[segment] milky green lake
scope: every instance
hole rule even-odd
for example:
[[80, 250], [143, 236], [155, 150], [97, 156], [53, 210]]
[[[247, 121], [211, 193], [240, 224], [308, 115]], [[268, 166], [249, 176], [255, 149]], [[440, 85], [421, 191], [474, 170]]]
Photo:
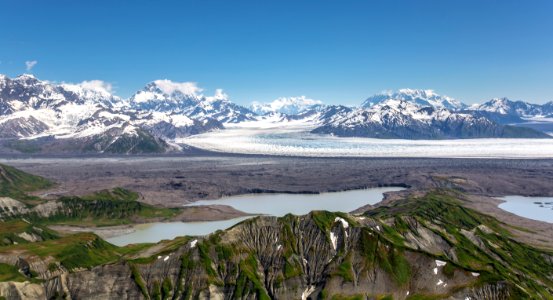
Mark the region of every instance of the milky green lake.
[[[236, 209], [249, 213], [277, 216], [281, 216], [291, 213], [297, 215], [302, 215], [314, 210], [322, 210], [344, 212], [349, 212], [368, 204], [375, 204], [381, 201], [384, 193], [403, 190], [399, 187], [383, 187], [358, 190], [316, 194], [251, 194], [227, 197], [216, 200], [203, 200], [187, 205], [192, 206], [219, 204], [232, 206]], [[176, 237], [185, 235], [196, 236], [206, 235], [221, 229], [226, 229], [250, 217], [242, 217], [229, 220], [198, 222], [176, 222], [140, 224], [136, 226], [134, 232], [106, 239], [110, 243], [121, 246], [134, 243], [154, 243], [166, 239], [172, 239]]]

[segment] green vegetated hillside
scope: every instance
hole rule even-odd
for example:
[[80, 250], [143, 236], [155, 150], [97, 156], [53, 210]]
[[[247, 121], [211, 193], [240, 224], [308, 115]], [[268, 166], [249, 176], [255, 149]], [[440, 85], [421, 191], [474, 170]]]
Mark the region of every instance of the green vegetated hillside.
[[43, 222], [60, 224], [87, 225], [99, 225], [106, 226], [110, 225], [127, 224], [135, 222], [141, 222], [151, 219], [167, 219], [178, 214], [179, 209], [161, 208], [146, 204], [138, 201], [138, 194], [128, 190], [120, 188], [116, 188], [112, 190], [104, 190], [93, 194], [80, 197], [75, 196], [65, 197], [61, 197], [56, 201], [61, 204], [55, 212], [46, 217], [41, 216], [36, 214], [31, 216], [31, 219]]
[[32, 175], [17, 169], [9, 166], [0, 164], [0, 197], [10, 197], [17, 200], [31, 203], [38, 200], [38, 198], [26, 194], [30, 192], [50, 187], [54, 184], [43, 177]]
[[[39, 242], [0, 246], [0, 270], [8, 270], [2, 280], [11, 282], [0, 283], [0, 296], [11, 297], [25, 289], [33, 289], [37, 296], [47, 298], [69, 295], [73, 298], [184, 299], [210, 298], [243, 299], [467, 299], [550, 299], [553, 292], [553, 253], [518, 242], [511, 233], [510, 227], [493, 218], [463, 206], [462, 195], [449, 190], [436, 190], [420, 196], [413, 196], [394, 202], [391, 206], [378, 208], [361, 215], [316, 211], [304, 216], [259, 217], [245, 221], [227, 230], [217, 232], [205, 238], [183, 237], [153, 245], [142, 244], [119, 248], [109, 244], [92, 234], [80, 234], [63, 237], [49, 236]], [[24, 288], [17, 281], [31, 281]], [[20, 258], [13, 262], [14, 253]], [[20, 266], [30, 266], [22, 271]]]
[[89, 195], [81, 196], [64, 196], [57, 199], [47, 201], [35, 196], [31, 196], [27, 193], [34, 191], [51, 187], [53, 183], [44, 178], [26, 173], [9, 166], [0, 165], [0, 221], [17, 220], [23, 219], [40, 224], [56, 224], [104, 226], [111, 225], [127, 224], [135, 222], [142, 222], [148, 220], [163, 220], [173, 217], [179, 213], [180, 209], [161, 208], [139, 202], [139, 195], [135, 192], [120, 188], [100, 191]]

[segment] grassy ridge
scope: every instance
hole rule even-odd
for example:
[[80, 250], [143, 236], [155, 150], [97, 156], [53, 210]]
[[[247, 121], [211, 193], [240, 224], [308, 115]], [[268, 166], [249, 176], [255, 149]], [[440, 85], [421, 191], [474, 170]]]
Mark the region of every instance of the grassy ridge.
[[22, 282], [27, 280], [29, 279], [19, 272], [18, 268], [14, 266], [2, 263], [0, 263], [0, 282], [13, 281], [18, 282]]
[[30, 196], [26, 193], [51, 187], [53, 183], [45, 178], [27, 173], [12, 167], [6, 165], [0, 164], [0, 196], [12, 198], [30, 204], [40, 201], [38, 197]]
[[58, 200], [63, 203], [63, 209], [57, 213], [45, 219], [41, 218], [35, 218], [36, 221], [43, 222], [50, 224], [86, 225], [105, 226], [128, 224], [149, 219], [167, 219], [177, 215], [181, 209], [173, 208], [160, 208], [137, 201], [139, 197], [137, 193], [121, 188], [116, 188], [112, 190], [104, 190], [90, 195], [79, 197], [75, 196], [67, 197], [62, 197]]
[[[328, 276], [341, 278], [343, 283], [351, 283], [356, 281], [356, 267], [368, 271], [378, 268], [386, 272], [398, 287], [407, 287], [415, 275], [406, 254], [415, 252], [448, 262], [443, 269], [445, 276], [451, 277], [457, 272], [478, 272], [480, 276], [474, 279], [474, 286], [504, 282], [509, 286], [511, 294], [515, 299], [539, 298], [550, 293], [553, 266], [549, 258], [552, 254], [515, 241], [502, 223], [491, 217], [464, 207], [454, 193], [438, 191], [422, 197], [399, 201], [388, 207], [381, 207], [366, 213], [372, 224], [379, 224], [380, 230], [354, 221], [353, 217], [344, 213], [314, 212], [307, 217], [316, 229], [327, 234], [336, 226], [336, 217], [345, 218], [351, 227], [360, 230], [359, 236], [349, 248], [340, 249], [334, 258]], [[261, 298], [269, 298], [260, 269], [261, 265], [259, 253], [237, 241], [228, 244], [224, 242], [225, 231], [219, 231], [207, 238], [198, 241], [195, 249], [182, 253], [179, 280], [173, 282], [166, 278], [155, 278], [155, 285], [147, 286], [140, 273], [140, 265], [152, 263], [160, 253], [169, 253], [190, 242], [190, 238], [184, 237], [165, 242], [152, 256], [130, 259], [149, 245], [137, 245], [120, 248], [107, 243], [93, 234], [83, 233], [38, 243], [0, 247], [0, 255], [21, 250], [40, 257], [52, 257], [66, 269], [89, 268], [126, 259], [131, 264], [133, 277], [143, 293], [150, 296], [169, 295], [172, 287], [176, 287], [175, 295], [194, 293], [186, 284], [187, 280], [205, 278], [207, 283], [229, 288], [235, 296], [254, 296]], [[302, 217], [288, 215], [279, 219], [283, 255], [282, 268], [276, 270], [276, 285], [303, 275], [299, 262], [301, 256], [292, 230], [302, 221]], [[432, 230], [450, 244], [458, 258], [452, 260], [444, 254], [426, 253], [406, 246], [405, 235], [417, 233], [415, 226], [422, 226]], [[121, 202], [133, 201], [132, 195], [125, 191], [102, 193], [85, 201], [107, 200], [118, 194]], [[322, 290], [323, 299], [356, 299], [367, 295], [343, 296], [330, 294], [330, 290]], [[413, 294], [410, 299], [436, 299], [448, 295]], [[483, 241], [480, 246], [464, 235], [470, 231]], [[220, 273], [236, 279], [228, 282], [221, 278]], [[253, 219], [236, 226], [253, 225], [257, 219]], [[4, 266], [11, 278], [17, 275], [10, 269]], [[362, 256], [363, 265], [353, 258]], [[418, 220], [418, 225], [411, 223], [412, 218]], [[385, 298], [390, 295], [375, 295]]]
[[[160, 208], [139, 202], [139, 195], [135, 192], [120, 188], [114, 188], [79, 197], [75, 196], [60, 197], [57, 201], [63, 204], [50, 216], [46, 218], [36, 213], [14, 216], [3, 216], [3, 219], [16, 219], [25, 218], [31, 220], [35, 223], [46, 223], [51, 224], [56, 223], [78, 225], [99, 225], [103, 226], [112, 225], [127, 224], [148, 219], [165, 219], [173, 217], [179, 213], [181, 209]], [[46, 201], [34, 196], [27, 195], [30, 192], [51, 187], [53, 183], [45, 178], [27, 173], [12, 167], [0, 164], [0, 197], [9, 197], [22, 202], [31, 208]]]
[[45, 227], [34, 224], [29, 223], [22, 220], [12, 220], [5, 222], [0, 222], [0, 246], [11, 245], [15, 243], [20, 244], [25, 244], [31, 242], [23, 237], [30, 236], [37, 239], [42, 241], [47, 240], [55, 239], [59, 237], [59, 235]]
[[[449, 191], [433, 191], [424, 196], [396, 202], [391, 206], [378, 208], [365, 213], [368, 217], [382, 219], [393, 220], [393, 226], [384, 226], [384, 232], [387, 239], [400, 247], [403, 243], [403, 233], [415, 230], [402, 220], [407, 217], [415, 219], [448, 242], [453, 248], [457, 257], [455, 265], [464, 269], [481, 273], [479, 280], [480, 284], [492, 283], [506, 280], [510, 284], [514, 296], [522, 298], [533, 297], [539, 297], [550, 294], [543, 286], [553, 287], [553, 252], [536, 248], [516, 241], [508, 230], [509, 226], [490, 216], [482, 214], [474, 210], [464, 207], [458, 199], [456, 193]], [[444, 255], [441, 259], [448, 260]]]
[[[78, 233], [72, 235], [42, 242], [5, 246], [0, 248], [0, 254], [8, 254], [14, 252], [24, 251], [29, 255], [35, 255], [42, 258], [53, 257], [62, 266], [67, 269], [72, 270], [78, 268], [91, 268], [95, 266], [117, 261], [125, 254], [129, 253], [128, 249], [115, 246], [106, 242], [96, 235], [92, 233]], [[55, 270], [56, 264], [53, 264], [48, 267]]]

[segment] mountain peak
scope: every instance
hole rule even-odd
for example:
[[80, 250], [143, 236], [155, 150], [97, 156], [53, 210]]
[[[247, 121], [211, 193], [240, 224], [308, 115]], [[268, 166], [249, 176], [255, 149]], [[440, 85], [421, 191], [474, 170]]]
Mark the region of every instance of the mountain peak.
[[271, 113], [294, 114], [298, 114], [307, 110], [323, 105], [323, 101], [308, 98], [302, 95], [303, 96], [289, 97], [281, 97], [274, 100], [272, 102], [266, 103], [253, 102], [251, 106], [252, 111], [256, 113], [261, 115]]
[[221, 89], [216, 89], [215, 92], [216, 93], [212, 96], [206, 96], [205, 99], [208, 102], [222, 101], [227, 102], [229, 101], [229, 96]]
[[161, 103], [165, 103], [163, 106], [167, 108], [171, 108], [179, 103], [184, 102], [188, 105], [192, 102], [195, 103], [199, 101], [201, 96], [199, 92], [203, 91], [193, 82], [176, 82], [166, 79], [156, 80], [149, 83], [141, 90], [132, 95], [129, 100], [131, 104], [145, 106], [141, 108], [152, 108], [153, 106], [157, 106]]
[[22, 74], [16, 77], [16, 79], [38, 79], [32, 74], [31, 74], [26, 73]]
[[497, 103], [506, 103], [515, 102], [506, 97], [495, 97], [497, 98], [493, 98], [488, 102]]
[[389, 91], [372, 96], [365, 100], [362, 105], [364, 107], [371, 107], [377, 104], [391, 99], [396, 100], [401, 100], [411, 102], [424, 107], [444, 108], [452, 110], [457, 110], [465, 108], [467, 106], [456, 99], [446, 96], [439, 95], [433, 89], [413, 89], [405, 88], [394, 91]]
[[176, 82], [166, 79], [162, 79], [160, 80], [156, 80], [149, 83], [145, 88], [153, 92], [153, 90], [162, 92], [164, 94], [168, 95], [179, 94], [192, 96], [196, 96], [203, 91], [198, 87], [196, 83], [192, 82]]
[[417, 96], [422, 97], [431, 97], [438, 96], [440, 95], [436, 94], [434, 90], [430, 89], [416, 89], [405, 88], [397, 90], [399, 91], [396, 92], [402, 94]]
[[494, 98], [482, 104], [476, 104], [470, 107], [470, 110], [481, 111], [503, 115], [512, 115], [525, 118], [534, 117], [543, 117], [551, 115], [552, 111], [546, 104], [542, 105], [537, 104], [533, 104], [519, 100], [514, 101], [504, 97], [502, 98]]
[[32, 84], [36, 83], [41, 82], [41, 81], [37, 79], [34, 75], [24, 73], [26, 74], [22, 74], [14, 78], [13, 81], [28, 84]]

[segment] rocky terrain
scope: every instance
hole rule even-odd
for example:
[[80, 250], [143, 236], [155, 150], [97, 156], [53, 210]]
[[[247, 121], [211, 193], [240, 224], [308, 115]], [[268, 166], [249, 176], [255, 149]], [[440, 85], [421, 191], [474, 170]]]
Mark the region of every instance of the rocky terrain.
[[345, 113], [332, 115], [329, 120], [311, 131], [313, 133], [332, 134], [337, 136], [348, 137], [391, 138], [400, 139], [438, 139], [471, 138], [488, 138], [492, 137], [507, 138], [550, 138], [548, 134], [524, 127], [517, 127], [499, 124], [485, 116], [464, 112], [451, 111], [445, 108], [437, 108], [429, 106], [422, 106], [408, 101], [392, 99], [377, 103], [369, 108], [356, 109]]
[[219, 91], [213, 96], [204, 96], [197, 88], [185, 86], [165, 80], [151, 82], [128, 99], [122, 99], [111, 94], [101, 82], [84, 82], [80, 84], [57, 84], [40, 80], [31, 75], [25, 74], [12, 79], [2, 75], [0, 77], [0, 137], [7, 148], [24, 153], [44, 152], [51, 153], [81, 152], [98, 153], [126, 153], [130, 154], [174, 151], [178, 151], [180, 147], [170, 143], [173, 139], [222, 128], [223, 124], [253, 119], [253, 113], [242, 107], [229, 102], [226, 95]]
[[[521, 101], [512, 101], [506, 98], [494, 99], [484, 103], [470, 106], [450, 97], [440, 95], [431, 90], [401, 89], [395, 92], [384, 93], [369, 97], [359, 108], [347, 110], [340, 109], [339, 113], [327, 113], [322, 124], [311, 132], [316, 133], [333, 134], [338, 136], [384, 138], [418, 139], [484, 138], [489, 137], [512, 138], [547, 138], [548, 136], [539, 131], [532, 130], [524, 127], [515, 127], [511, 124], [524, 123], [526, 119], [547, 119], [553, 112], [552, 101], [543, 105], [533, 104]], [[337, 108], [329, 107], [334, 112]]]
[[[236, 155], [202, 152], [184, 156], [96, 157], [54, 157], [7, 159], [0, 161], [32, 174], [44, 176], [58, 183], [55, 187], [35, 194], [39, 196], [88, 195], [100, 190], [120, 187], [140, 193], [142, 202], [167, 207], [178, 207], [190, 202], [202, 199], [215, 199], [226, 196], [250, 193], [314, 193], [386, 186], [399, 186], [415, 188], [453, 187], [472, 194], [488, 196], [518, 195], [537, 196], [553, 196], [550, 184], [553, 180], [553, 160], [509, 159], [482, 159], [384, 158], [314, 158]], [[442, 180], [452, 176], [456, 181]]]
[[[396, 299], [444, 298], [455, 299], [494, 299], [547, 298], [553, 291], [553, 253], [521, 243], [511, 236], [509, 225], [463, 206], [464, 196], [451, 192], [437, 190], [411, 196], [357, 215], [315, 212], [306, 216], [260, 217], [240, 223], [232, 228], [203, 238], [185, 237], [151, 246], [117, 248], [90, 234], [81, 234], [35, 242], [39, 248], [17, 245], [0, 247], [0, 266], [11, 271], [14, 280], [0, 283], [0, 295], [12, 299], [36, 298], [121, 299], [173, 299], [178, 298], [227, 299], [373, 299], [385, 297]], [[55, 244], [62, 249], [51, 248]]]
[[[235, 175], [242, 188], [258, 186], [260, 193], [266, 180], [275, 180], [274, 191], [305, 192], [326, 189], [338, 190], [364, 186], [389, 185], [411, 186], [409, 190], [389, 194], [379, 205], [364, 207], [350, 214], [319, 211], [304, 216], [258, 217], [205, 237], [184, 237], [158, 243], [117, 247], [107, 243], [95, 234], [63, 230], [57, 232], [46, 226], [54, 221], [69, 222], [71, 213], [54, 219], [28, 214], [23, 218], [13, 218], [13, 210], [1, 209], [5, 216], [0, 231], [0, 296], [10, 299], [48, 299], [52, 298], [81, 299], [147, 299], [208, 298], [231, 299], [434, 299], [496, 299], [547, 298], [553, 290], [553, 228], [551, 224], [518, 217], [497, 208], [498, 201], [485, 196], [503, 194], [551, 195], [551, 160], [481, 160], [395, 159], [372, 159], [299, 159], [268, 157], [226, 157], [206, 156], [186, 159], [186, 173], [178, 175], [185, 187], [200, 184], [200, 176], [190, 177], [195, 172], [194, 165], [208, 167], [201, 173], [204, 179], [209, 178], [222, 191], [232, 192], [222, 179], [225, 172], [258, 172], [255, 177]], [[37, 199], [28, 192], [51, 188], [49, 181], [3, 166], [2, 196], [27, 203], [25, 208], [52, 202], [59, 196], [44, 195], [53, 200]], [[101, 221], [107, 212], [119, 214], [130, 211], [127, 192], [117, 191], [78, 198], [96, 203], [93, 210], [88, 205], [78, 217], [92, 214]], [[32, 160], [18, 163], [27, 169], [62, 168], [56, 165]], [[315, 170], [319, 162], [333, 171], [311, 182], [307, 173]], [[134, 165], [128, 159], [107, 166], [124, 173]], [[173, 171], [163, 170], [163, 160], [155, 158], [161, 172], [176, 172], [175, 158], [167, 160]], [[141, 159], [145, 170], [133, 173], [138, 178], [147, 174], [148, 160]], [[282, 168], [288, 169], [288, 181], [277, 180]], [[112, 201], [107, 211], [102, 210], [101, 198]], [[42, 182], [38, 185], [24, 185], [28, 182]], [[67, 177], [72, 173], [65, 163]], [[100, 169], [90, 168], [95, 172], [106, 174]], [[75, 164], [74, 168], [82, 170], [82, 164]], [[90, 167], [94, 161], [84, 162]], [[121, 195], [113, 199], [113, 193]]]

